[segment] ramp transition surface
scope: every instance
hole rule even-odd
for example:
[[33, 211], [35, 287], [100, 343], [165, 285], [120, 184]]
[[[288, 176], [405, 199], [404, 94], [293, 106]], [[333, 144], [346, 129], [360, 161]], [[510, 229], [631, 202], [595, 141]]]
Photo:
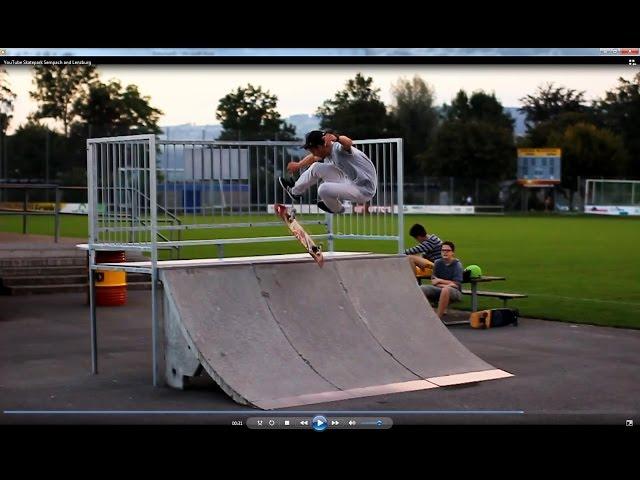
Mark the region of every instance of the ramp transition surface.
[[214, 380], [237, 401], [266, 409], [271, 409], [437, 387], [507, 377], [512, 375], [488, 364], [469, 351], [447, 330], [424, 297], [405, 258], [394, 256], [337, 256], [328, 260], [322, 269], [310, 261], [280, 262], [277, 258], [267, 262], [252, 259], [214, 266], [161, 269], [160, 275], [168, 301], [172, 304], [170, 321], [178, 324], [190, 349]]

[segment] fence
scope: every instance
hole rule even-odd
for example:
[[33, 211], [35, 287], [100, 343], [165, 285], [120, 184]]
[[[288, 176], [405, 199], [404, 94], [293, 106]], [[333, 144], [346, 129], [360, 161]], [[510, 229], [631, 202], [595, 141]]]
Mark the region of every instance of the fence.
[[[158, 356], [157, 280], [158, 248], [177, 248], [192, 245], [216, 245], [221, 249], [225, 244], [241, 243], [292, 241], [292, 235], [274, 236], [258, 235], [258, 229], [284, 225], [270, 211], [274, 203], [289, 203], [278, 182], [278, 177], [285, 174], [288, 162], [300, 159], [304, 152], [297, 142], [237, 142], [157, 140], [154, 134], [94, 139], [87, 140], [87, 160], [89, 235], [89, 272], [97, 269], [95, 256], [96, 250], [135, 250], [150, 251], [151, 267], [100, 264], [100, 270], [120, 270], [149, 273], [151, 277], [153, 384], [157, 385], [159, 365]], [[318, 215], [315, 203], [318, 191], [314, 187], [302, 197], [296, 206], [300, 223], [323, 225], [325, 233], [313, 235], [315, 239], [324, 238], [329, 241], [329, 251], [333, 251], [335, 239], [391, 240], [397, 242], [399, 252], [404, 251], [402, 139], [381, 139], [354, 142], [356, 146], [369, 156], [378, 171], [377, 193], [368, 205], [352, 205], [341, 215]], [[97, 374], [97, 332], [94, 277], [90, 273], [89, 278], [92, 371]], [[205, 232], [205, 238], [184, 239], [180, 236], [195, 231]], [[229, 238], [226, 232], [233, 232], [236, 238]]]
[[[28, 230], [28, 216], [54, 216], [54, 239], [57, 244], [60, 234], [60, 216], [64, 214], [72, 214], [81, 212], [64, 211], [61, 207], [66, 199], [76, 200], [86, 194], [87, 187], [61, 186], [53, 184], [23, 184], [11, 183], [7, 184], [0, 184], [0, 191], [4, 200], [0, 205], [0, 215], [22, 215], [22, 233], [26, 234]], [[54, 202], [42, 201], [49, 200], [51, 190], [54, 192]], [[86, 204], [86, 199], [82, 203]]]
[[[290, 202], [278, 182], [278, 177], [286, 174], [286, 163], [300, 159], [305, 153], [296, 142], [237, 142], [156, 140], [154, 136], [142, 135], [88, 140], [88, 158], [90, 243], [101, 248], [156, 251], [160, 248], [215, 244], [291, 241], [291, 236], [272, 237], [260, 235], [260, 228], [282, 225], [272, 214], [272, 204]], [[391, 240], [398, 243], [398, 251], [403, 252], [403, 197], [401, 139], [355, 141], [355, 146], [368, 155], [376, 167], [379, 178], [377, 194], [367, 206], [348, 205], [344, 215], [319, 215], [316, 207], [317, 187], [311, 188], [296, 205], [300, 223], [324, 225], [326, 231], [313, 237], [328, 239], [330, 252], [335, 239]], [[188, 231], [209, 231], [208, 238], [184, 239], [178, 233]], [[237, 238], [229, 238], [220, 232], [231, 229], [239, 234]]]
[[487, 180], [459, 177], [443, 177], [431, 176], [405, 178], [405, 204], [428, 205], [497, 205], [505, 203], [508, 187], [494, 180]]

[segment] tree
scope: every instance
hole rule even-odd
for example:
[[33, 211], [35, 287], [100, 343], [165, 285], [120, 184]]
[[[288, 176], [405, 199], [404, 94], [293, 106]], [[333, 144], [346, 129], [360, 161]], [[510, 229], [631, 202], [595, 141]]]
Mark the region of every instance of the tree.
[[429, 175], [459, 176], [486, 179], [503, 179], [511, 177], [514, 173], [516, 153], [513, 136], [513, 119], [506, 113], [494, 94], [489, 95], [481, 91], [474, 92], [470, 98], [461, 89], [450, 105], [444, 105], [443, 109], [445, 118], [438, 130], [431, 147], [427, 153], [421, 156]]
[[512, 132], [489, 122], [468, 122], [457, 120], [448, 120], [443, 122], [437, 133], [431, 149], [425, 154], [420, 156], [426, 169], [424, 173], [440, 176], [457, 176], [470, 178], [491, 179], [505, 179], [513, 176], [515, 172], [515, 149]]
[[38, 65], [34, 67], [35, 73], [34, 82], [37, 88], [29, 94], [38, 102], [38, 109], [34, 116], [35, 119], [50, 118], [62, 121], [65, 136], [69, 135], [69, 127], [75, 118], [77, 113], [74, 109], [74, 105], [87, 94], [90, 85], [97, 80], [96, 67], [91, 65], [86, 66]]
[[32, 120], [30, 120], [17, 128], [13, 135], [7, 137], [7, 156], [9, 160], [8, 174], [9, 178], [40, 178], [44, 179], [47, 172], [51, 173], [50, 178], [57, 178], [57, 172], [66, 171], [70, 166], [70, 159], [75, 155], [70, 146], [69, 139]]
[[628, 161], [628, 156], [622, 138], [609, 130], [600, 128], [590, 123], [579, 123], [569, 126], [565, 129], [557, 131], [549, 137], [549, 144], [562, 149], [562, 184], [570, 190], [570, 202], [572, 203], [575, 186], [578, 177], [614, 177], [625, 173]]
[[588, 111], [588, 107], [584, 105], [584, 91], [579, 92], [575, 90], [562, 87], [554, 87], [553, 83], [549, 83], [544, 86], [540, 86], [534, 95], [528, 95], [520, 99], [523, 105], [519, 110], [527, 115], [527, 127], [532, 128], [540, 123], [554, 119], [560, 115], [568, 112], [581, 113]]
[[218, 140], [295, 140], [295, 127], [282, 120], [280, 114], [276, 109], [278, 97], [267, 91], [263, 91], [261, 87], [248, 84], [247, 87], [238, 87], [237, 90], [228, 94], [220, 100], [216, 113], [216, 119], [220, 120], [223, 128]]
[[588, 123], [593, 124], [595, 120], [594, 116], [588, 112], [563, 112], [547, 120], [531, 126], [527, 130], [526, 134], [519, 146], [533, 148], [539, 148], [554, 147], [554, 142], [551, 138], [554, 134], [561, 133], [571, 126], [581, 123]]
[[373, 78], [365, 78], [362, 74], [358, 73], [355, 78], [347, 81], [345, 89], [337, 92], [334, 98], [326, 101], [317, 109], [316, 115], [321, 117], [320, 128], [330, 128], [343, 133], [354, 139], [379, 138], [385, 136], [389, 126], [389, 118], [384, 104], [379, 97], [379, 89], [372, 89]]
[[13, 106], [16, 95], [10, 88], [7, 78], [7, 73], [5, 69], [0, 69], [0, 160], [0, 178], [4, 178], [8, 177], [7, 160], [5, 157], [5, 141], [6, 143], [5, 134], [12, 118]]
[[496, 99], [495, 94], [488, 94], [481, 90], [473, 92], [470, 98], [465, 91], [460, 90], [450, 105], [444, 105], [443, 108], [445, 118], [451, 121], [474, 122], [488, 122], [500, 128], [504, 128], [513, 131], [514, 120], [509, 114], [504, 112], [504, 108], [500, 102]]
[[150, 133], [161, 133], [158, 122], [163, 112], [149, 104], [150, 97], [141, 95], [137, 85], [129, 85], [124, 89], [119, 81], [110, 79], [109, 83], [95, 82], [90, 85], [87, 95], [77, 99], [74, 105], [74, 111], [81, 120], [74, 125], [74, 132], [81, 135], [94, 137]]
[[420, 171], [417, 155], [426, 151], [435, 134], [438, 122], [438, 113], [434, 106], [434, 89], [423, 81], [417, 74], [412, 80], [401, 79], [391, 88], [396, 103], [391, 107], [390, 113], [392, 126], [394, 134], [404, 139], [404, 165], [407, 173]]
[[631, 160], [624, 174], [628, 176], [640, 177], [640, 72], [630, 81], [619, 78], [619, 84], [614, 90], [606, 92], [605, 98], [596, 103], [596, 109], [603, 125], [620, 135], [630, 156]]
[[12, 116], [13, 108], [13, 103], [17, 95], [10, 89], [7, 78], [7, 73], [5, 69], [0, 69], [0, 135], [6, 134]]

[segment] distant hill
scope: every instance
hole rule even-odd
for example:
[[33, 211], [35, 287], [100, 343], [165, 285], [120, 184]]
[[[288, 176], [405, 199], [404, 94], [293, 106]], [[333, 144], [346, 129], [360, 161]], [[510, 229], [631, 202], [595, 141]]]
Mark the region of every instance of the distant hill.
[[221, 125], [205, 125], [183, 124], [181, 125], [161, 126], [163, 133], [159, 135], [159, 138], [173, 140], [216, 140], [219, 136], [223, 129]]
[[[162, 139], [185, 140], [216, 140], [222, 131], [222, 125], [212, 125], [180, 124], [182, 125], [175, 125], [161, 126], [163, 133], [158, 136]], [[298, 138], [304, 138], [304, 134], [311, 130], [318, 129], [320, 124], [320, 118], [315, 116], [306, 114], [297, 114], [283, 119], [288, 123], [293, 125], [296, 129], [296, 134]]]
[[[205, 125], [183, 124], [177, 125], [161, 126], [163, 133], [158, 136], [162, 139], [185, 140], [213, 140], [217, 139], [222, 131], [222, 125]], [[302, 114], [296, 114], [283, 119], [288, 123], [293, 125], [296, 129], [296, 134], [298, 138], [303, 138], [305, 133], [311, 130], [320, 129], [320, 118], [314, 115]], [[515, 119], [514, 132], [516, 136], [521, 136], [525, 134], [526, 129], [525, 125], [526, 115], [519, 112], [517, 107], [505, 107], [505, 111]]]
[[517, 107], [505, 107], [504, 109], [511, 117], [515, 119], [514, 130], [514, 134], [517, 136], [523, 136], [526, 132], [526, 127], [525, 123], [526, 119], [526, 114], [520, 112]]
[[302, 114], [296, 114], [298, 115], [293, 115], [284, 120], [296, 127], [296, 134], [298, 138], [303, 138], [306, 133], [312, 130], [316, 130], [320, 128], [320, 118], [314, 115]]

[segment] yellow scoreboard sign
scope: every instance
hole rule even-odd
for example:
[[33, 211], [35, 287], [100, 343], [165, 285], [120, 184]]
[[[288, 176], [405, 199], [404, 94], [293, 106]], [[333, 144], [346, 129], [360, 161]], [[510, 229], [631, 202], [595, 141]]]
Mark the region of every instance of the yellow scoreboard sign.
[[517, 182], [524, 186], [536, 187], [541, 186], [551, 186], [561, 182], [561, 149], [557, 148], [518, 148]]

